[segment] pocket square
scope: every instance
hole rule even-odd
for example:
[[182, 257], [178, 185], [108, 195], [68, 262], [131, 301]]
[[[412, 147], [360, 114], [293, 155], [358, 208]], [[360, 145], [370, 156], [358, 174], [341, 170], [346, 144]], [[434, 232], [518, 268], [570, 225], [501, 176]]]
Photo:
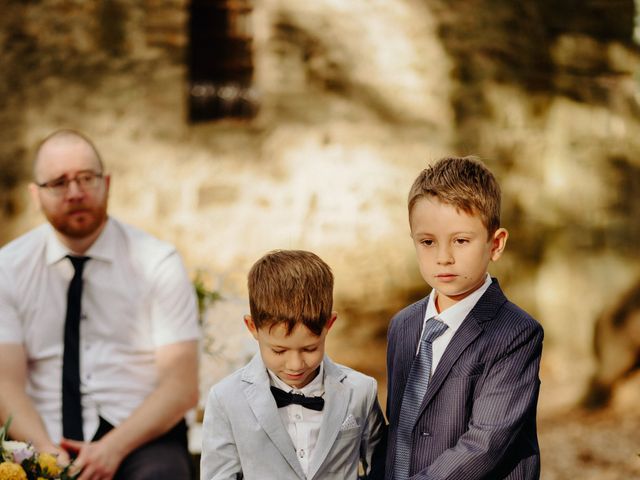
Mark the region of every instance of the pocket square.
[[358, 428], [359, 426], [357, 420], [353, 415], [354, 414], [349, 414], [348, 416], [343, 422], [340, 428], [340, 431], [349, 430], [349, 429]]

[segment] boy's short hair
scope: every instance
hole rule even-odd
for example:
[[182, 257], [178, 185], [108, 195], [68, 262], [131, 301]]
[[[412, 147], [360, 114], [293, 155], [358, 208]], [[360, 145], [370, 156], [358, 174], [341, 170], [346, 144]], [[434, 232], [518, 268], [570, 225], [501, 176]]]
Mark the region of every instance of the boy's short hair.
[[251, 315], [256, 328], [269, 327], [279, 323], [285, 324], [288, 336], [300, 322], [318, 337], [332, 315], [334, 277], [329, 266], [315, 254], [300, 250], [276, 250], [266, 254], [253, 265], [248, 275], [248, 285], [250, 309]]
[[490, 237], [500, 226], [501, 191], [499, 185], [491, 171], [476, 157], [471, 156], [464, 157], [445, 157], [423, 170], [418, 176], [411, 187], [408, 198], [408, 210], [410, 215], [413, 207], [420, 198], [432, 196], [444, 203], [451, 205], [471, 215], [478, 215], [486, 228]]

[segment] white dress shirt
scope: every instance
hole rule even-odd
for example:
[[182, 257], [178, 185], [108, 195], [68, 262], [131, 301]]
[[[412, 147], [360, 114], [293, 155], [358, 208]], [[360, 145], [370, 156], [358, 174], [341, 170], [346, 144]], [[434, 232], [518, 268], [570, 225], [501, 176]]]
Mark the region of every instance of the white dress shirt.
[[[309, 467], [309, 462], [318, 439], [323, 412], [308, 409], [296, 404], [292, 404], [278, 409], [283, 423], [296, 449], [296, 455], [305, 474], [308, 475]], [[300, 394], [307, 396], [324, 396], [324, 363], [320, 364], [320, 370], [314, 379], [300, 390], [293, 388], [284, 382], [267, 368], [272, 385], [286, 392]]]
[[[470, 312], [492, 283], [490, 275], [487, 272], [484, 284], [478, 289], [462, 300], [453, 305], [442, 312], [438, 314], [435, 301], [438, 294], [435, 288], [430, 294], [427, 306], [421, 337], [425, 327], [427, 320], [434, 317], [448, 326], [446, 331], [432, 342], [432, 362], [431, 373], [433, 374], [445, 350], [456, 332]], [[421, 342], [418, 342], [418, 347], [417, 352], [419, 352]]]
[[[156, 387], [159, 373], [155, 364], [155, 349], [159, 346], [198, 338], [197, 307], [193, 288], [180, 258], [174, 247], [110, 217], [100, 236], [86, 253], [89, 258], [84, 267], [80, 341], [80, 368], [84, 432], [85, 440], [90, 440], [96, 431], [99, 415], [112, 424], [117, 426], [130, 415]], [[62, 427], [61, 410], [62, 400], [61, 387], [67, 290], [74, 271], [70, 261], [65, 256], [71, 252], [59, 242], [51, 226], [46, 223], [22, 236], [0, 249], [0, 343], [20, 343], [24, 345], [28, 359], [28, 392], [44, 421], [49, 434], [54, 442], [60, 441]]]

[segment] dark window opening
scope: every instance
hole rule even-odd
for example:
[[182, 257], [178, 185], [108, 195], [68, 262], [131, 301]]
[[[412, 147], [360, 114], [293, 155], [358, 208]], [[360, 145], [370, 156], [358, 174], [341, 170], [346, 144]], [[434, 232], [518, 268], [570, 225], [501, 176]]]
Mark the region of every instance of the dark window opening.
[[252, 11], [251, 0], [192, 0], [190, 8], [190, 74], [189, 97], [189, 116], [191, 121], [200, 121], [227, 118], [251, 118], [258, 112], [258, 95], [252, 84], [253, 77], [252, 30], [250, 20]]

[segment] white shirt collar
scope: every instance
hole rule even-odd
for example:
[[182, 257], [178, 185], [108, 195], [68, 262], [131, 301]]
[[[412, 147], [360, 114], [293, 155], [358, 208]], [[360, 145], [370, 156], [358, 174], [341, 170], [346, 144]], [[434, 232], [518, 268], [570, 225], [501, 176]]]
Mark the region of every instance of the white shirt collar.
[[437, 312], [435, 301], [438, 292], [434, 289], [429, 296], [425, 317], [425, 321], [434, 317], [446, 324], [450, 328], [452, 332], [456, 331], [484, 293], [488, 289], [492, 282], [491, 276], [487, 273], [484, 283], [481, 287], [462, 300], [440, 313]]
[[[116, 252], [117, 244], [112, 240], [115, 234], [115, 226], [109, 217], [104, 228], [96, 240], [86, 253], [86, 256], [99, 260], [110, 262], [116, 259]], [[57, 263], [68, 255], [73, 253], [64, 245], [60, 241], [53, 227], [49, 224], [46, 241], [46, 262], [48, 266]]]
[[287, 392], [299, 393], [308, 396], [321, 396], [324, 392], [324, 360], [320, 365], [318, 374], [316, 376], [312, 381], [301, 389], [294, 388], [284, 382], [273, 372], [269, 369], [267, 369], [272, 385], [277, 387]]

